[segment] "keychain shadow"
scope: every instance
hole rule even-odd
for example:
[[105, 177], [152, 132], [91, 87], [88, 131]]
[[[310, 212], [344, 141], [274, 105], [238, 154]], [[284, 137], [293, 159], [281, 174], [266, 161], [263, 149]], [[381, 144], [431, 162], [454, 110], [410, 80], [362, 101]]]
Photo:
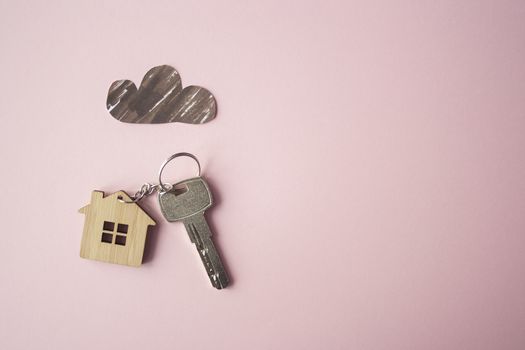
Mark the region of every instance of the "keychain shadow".
[[231, 273], [231, 270], [228, 261], [227, 257], [223, 253], [220, 242], [221, 235], [221, 231], [217, 229], [214, 223], [213, 218], [214, 209], [220, 207], [222, 200], [221, 193], [217, 189], [217, 187], [213, 181], [205, 178], [206, 182], [208, 185], [213, 196], [213, 206], [205, 212], [205, 216], [209, 227], [213, 235], [212, 238], [216, 249], [221, 259], [224, 268], [229, 278], [229, 282], [228, 286], [230, 287], [234, 285], [235, 280]]
[[[142, 262], [145, 263], [152, 262], [156, 248], [158, 243], [159, 237], [159, 233], [164, 224], [162, 216], [154, 215], [150, 215], [156, 223], [156, 225], [148, 228], [148, 232], [146, 236], [143, 258]], [[141, 207], [143, 207], [147, 213], [156, 213], [158, 210], [153, 203], [150, 202], [145, 205], [141, 203]]]

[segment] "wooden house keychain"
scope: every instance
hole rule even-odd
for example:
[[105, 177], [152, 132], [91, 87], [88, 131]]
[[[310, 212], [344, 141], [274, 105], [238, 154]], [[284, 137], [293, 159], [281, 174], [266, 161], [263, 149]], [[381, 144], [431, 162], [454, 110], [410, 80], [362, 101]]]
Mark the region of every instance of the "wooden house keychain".
[[[156, 224], [154, 220], [137, 204], [141, 199], [156, 192], [162, 214], [168, 222], [182, 221], [192, 242], [196, 247], [212, 285], [218, 289], [225, 288], [229, 284], [229, 279], [211, 237], [212, 233], [203, 214], [213, 203], [212, 195], [208, 185], [201, 176], [201, 169], [199, 161], [193, 154], [183, 152], [174, 154], [161, 165], [158, 176], [158, 184], [145, 183], [134, 196], [129, 196], [123, 191], [119, 191], [104, 197], [104, 192], [98, 191], [93, 191], [91, 197], [91, 203], [81, 208], [79, 212], [85, 214], [85, 221], [81, 244], [81, 257], [89, 259], [131, 266], [141, 266], [148, 227]], [[162, 182], [162, 173], [166, 165], [176, 157], [191, 157], [198, 165], [198, 176], [173, 184]]]

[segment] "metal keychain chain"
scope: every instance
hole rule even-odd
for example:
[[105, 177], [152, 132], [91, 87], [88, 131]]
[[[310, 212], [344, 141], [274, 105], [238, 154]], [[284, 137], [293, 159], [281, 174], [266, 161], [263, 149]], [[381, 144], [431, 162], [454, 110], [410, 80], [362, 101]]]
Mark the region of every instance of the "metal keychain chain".
[[118, 199], [122, 202], [127, 203], [136, 203], [145, 197], [151, 195], [155, 192], [159, 194], [170, 191], [173, 187], [173, 185], [169, 183], [162, 183], [162, 173], [167, 164], [176, 158], [181, 157], [188, 157], [193, 159], [197, 163], [198, 169], [198, 177], [202, 176], [201, 175], [201, 166], [196, 156], [190, 153], [184, 152], [179, 152], [167, 158], [161, 166], [158, 173], [158, 184], [152, 184], [148, 182], [144, 183], [138, 191], [136, 191], [134, 195], [130, 197], [132, 201], [128, 201], [123, 199]]
[[148, 196], [156, 192], [161, 192], [162, 188], [159, 184], [153, 184], [146, 182], [141, 187], [133, 196], [130, 196], [131, 200], [130, 201], [124, 200], [126, 199], [119, 198], [119, 201], [126, 203], [136, 203], [138, 202], [146, 196]]

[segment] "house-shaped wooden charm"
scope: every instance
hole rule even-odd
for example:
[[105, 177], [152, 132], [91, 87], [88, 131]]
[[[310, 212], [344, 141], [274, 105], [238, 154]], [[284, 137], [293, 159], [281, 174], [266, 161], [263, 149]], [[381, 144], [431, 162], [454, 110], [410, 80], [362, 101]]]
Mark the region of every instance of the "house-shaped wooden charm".
[[141, 266], [148, 227], [157, 224], [135, 203], [130, 203], [131, 199], [123, 190], [104, 197], [104, 192], [98, 191], [92, 191], [91, 202], [78, 211], [85, 214], [85, 221], [82, 239], [80, 256], [84, 258], [132, 266]]

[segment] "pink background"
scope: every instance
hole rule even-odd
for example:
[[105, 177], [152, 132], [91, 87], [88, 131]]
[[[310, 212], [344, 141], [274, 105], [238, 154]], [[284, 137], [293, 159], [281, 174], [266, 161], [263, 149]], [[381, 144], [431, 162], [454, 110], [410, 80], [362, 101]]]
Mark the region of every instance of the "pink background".
[[[0, 213], [3, 227], [0, 248], [0, 349], [525, 349], [525, 2], [521, 1], [167, 1], [57, 2], [0, 1], [1, 135]], [[225, 291], [214, 291], [182, 225], [163, 222], [154, 195], [142, 203], [159, 224], [150, 234], [145, 264], [138, 269], [80, 259], [79, 250], [84, 217], [76, 211], [88, 202], [93, 189], [134, 192], [143, 181], [155, 181], [158, 167], [169, 154], [180, 151], [196, 153], [215, 192], [217, 204], [208, 214], [234, 284]], [[128, 78], [138, 83], [149, 67], [169, 63], [181, 72], [184, 85], [204, 85], [216, 95], [220, 109], [216, 120], [200, 127], [180, 124], [141, 126], [118, 123], [105, 110], [106, 91], [113, 80]], [[191, 162], [180, 161], [169, 167], [167, 180], [183, 179], [194, 172]]]

